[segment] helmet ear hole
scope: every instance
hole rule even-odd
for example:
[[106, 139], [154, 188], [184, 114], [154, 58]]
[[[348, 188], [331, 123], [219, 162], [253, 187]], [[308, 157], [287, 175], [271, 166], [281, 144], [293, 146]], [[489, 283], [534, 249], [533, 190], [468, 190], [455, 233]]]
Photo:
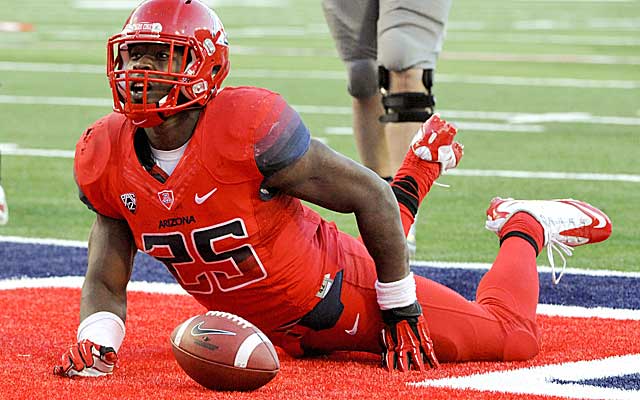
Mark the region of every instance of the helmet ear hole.
[[212, 77], [213, 77], [220, 71], [221, 67], [221, 65], [217, 65], [212, 68]]

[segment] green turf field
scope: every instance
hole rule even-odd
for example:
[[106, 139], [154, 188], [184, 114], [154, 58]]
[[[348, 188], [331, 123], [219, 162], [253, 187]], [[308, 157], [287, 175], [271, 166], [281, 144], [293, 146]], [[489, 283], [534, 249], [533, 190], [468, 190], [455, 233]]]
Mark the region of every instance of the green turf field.
[[[420, 212], [417, 259], [432, 260], [491, 262], [498, 246], [495, 237], [483, 228], [485, 209], [493, 195], [533, 198], [575, 197], [605, 209], [614, 222], [614, 234], [607, 243], [578, 249], [568, 265], [579, 268], [600, 268], [640, 271], [640, 26], [640, 0], [578, 1], [454, 0], [447, 37], [436, 76], [435, 91], [442, 116], [461, 125], [459, 140], [465, 144], [465, 157], [460, 166], [461, 174], [441, 178], [450, 188], [435, 187]], [[65, 153], [46, 156], [26, 155], [24, 149], [73, 150], [76, 139], [91, 122], [110, 111], [109, 94], [104, 68], [106, 38], [120, 29], [129, 11], [125, 9], [104, 10], [93, 7], [110, 1], [72, 0], [61, 1], [25, 0], [18, 5], [2, 0], [0, 20], [32, 23], [34, 32], [0, 32], [0, 145], [3, 150], [1, 182], [6, 191], [10, 208], [10, 224], [0, 228], [0, 235], [86, 240], [93, 216], [77, 199], [72, 174], [72, 160]], [[232, 70], [226, 85], [260, 85], [280, 92], [301, 114], [314, 135], [339, 151], [356, 158], [352, 136], [327, 134], [327, 128], [349, 128], [351, 119], [344, 70], [337, 57], [321, 11], [320, 0], [255, 1], [251, 7], [230, 6], [231, 1], [213, 2], [230, 35]], [[466, 171], [511, 171], [592, 174], [579, 181], [574, 174], [562, 179], [466, 176]], [[355, 233], [353, 217], [324, 212], [345, 230]]]

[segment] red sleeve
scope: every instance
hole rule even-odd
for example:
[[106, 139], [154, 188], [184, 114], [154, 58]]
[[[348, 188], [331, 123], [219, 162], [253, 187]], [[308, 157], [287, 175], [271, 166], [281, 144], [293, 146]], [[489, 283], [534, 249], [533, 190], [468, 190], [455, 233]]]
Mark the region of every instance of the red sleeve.
[[117, 206], [119, 204], [112, 199], [113, 195], [111, 190], [109, 169], [110, 159], [114, 150], [110, 133], [111, 120], [108, 116], [97, 121], [85, 131], [77, 143], [74, 162], [74, 177], [79, 190], [80, 199], [92, 210], [104, 216], [119, 219], [124, 219]]

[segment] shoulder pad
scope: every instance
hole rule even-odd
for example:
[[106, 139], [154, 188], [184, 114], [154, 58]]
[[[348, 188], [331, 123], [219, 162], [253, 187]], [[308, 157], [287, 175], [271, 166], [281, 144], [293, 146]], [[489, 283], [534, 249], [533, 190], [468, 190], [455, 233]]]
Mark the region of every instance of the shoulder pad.
[[219, 179], [227, 183], [240, 182], [263, 178], [254, 161], [254, 149], [256, 140], [255, 133], [261, 121], [269, 110], [269, 103], [279, 96], [270, 90], [250, 87], [227, 87], [208, 103], [202, 115], [200, 138], [201, 158], [211, 173]]
[[88, 184], [94, 182], [101, 176], [105, 169], [111, 152], [111, 139], [107, 128], [109, 120], [109, 115], [97, 121], [85, 130], [76, 145], [74, 168], [76, 179], [79, 185]]
[[100, 119], [90, 126], [82, 135], [76, 145], [74, 164], [74, 176], [82, 198], [83, 194], [86, 201], [90, 202], [90, 207], [101, 214], [111, 217], [120, 218], [118, 214], [113, 212], [109, 207], [104, 207], [101, 200], [107, 192], [105, 188], [108, 186], [108, 167], [109, 161], [116, 149], [117, 137], [126, 118], [118, 114], [112, 113]]

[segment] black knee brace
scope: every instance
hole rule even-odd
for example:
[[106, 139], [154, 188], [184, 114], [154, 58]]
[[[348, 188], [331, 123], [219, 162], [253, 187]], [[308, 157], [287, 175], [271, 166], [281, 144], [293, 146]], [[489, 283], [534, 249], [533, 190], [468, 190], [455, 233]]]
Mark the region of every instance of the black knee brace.
[[418, 92], [388, 93], [390, 85], [390, 75], [388, 70], [382, 66], [379, 66], [379, 84], [382, 94], [382, 102], [386, 113], [379, 118], [380, 122], [387, 123], [391, 122], [395, 123], [402, 122], [424, 122], [432, 115], [435, 105], [435, 97], [431, 94], [431, 89], [433, 85], [433, 70], [429, 69], [423, 70], [422, 81], [428, 93]]

